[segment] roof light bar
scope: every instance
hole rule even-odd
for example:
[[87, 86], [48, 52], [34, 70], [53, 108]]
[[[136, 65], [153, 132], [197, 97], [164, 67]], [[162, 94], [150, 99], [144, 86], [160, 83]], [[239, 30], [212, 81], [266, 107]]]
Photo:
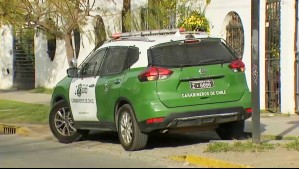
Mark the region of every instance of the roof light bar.
[[113, 34], [110, 38], [115, 39], [117, 39], [125, 37], [132, 37], [136, 36], [140, 37], [147, 36], [164, 35], [169, 35], [173, 34], [173, 35], [179, 32], [181, 34], [193, 34], [204, 35], [208, 35], [207, 32], [189, 31], [185, 31], [185, 29], [181, 28], [179, 29], [167, 29], [155, 30], [141, 31], [135, 32], [117, 33]]

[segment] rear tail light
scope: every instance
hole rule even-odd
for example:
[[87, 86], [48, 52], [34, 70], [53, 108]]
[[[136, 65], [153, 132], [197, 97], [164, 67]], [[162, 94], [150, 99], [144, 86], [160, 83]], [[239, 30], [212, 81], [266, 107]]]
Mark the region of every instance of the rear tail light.
[[150, 67], [147, 69], [138, 76], [139, 81], [142, 82], [151, 81], [160, 80], [164, 80], [170, 77], [173, 72], [174, 71], [169, 70], [165, 68], [151, 67]]
[[160, 123], [164, 122], [165, 117], [164, 119], [164, 117], [160, 118], [156, 118], [150, 119], [147, 120], [147, 124]]
[[248, 108], [244, 111], [247, 111], [245, 112], [249, 114], [253, 112], [252, 108]]
[[229, 67], [235, 72], [244, 72], [245, 70], [245, 65], [241, 59], [238, 59], [234, 60], [234, 61], [230, 63]]

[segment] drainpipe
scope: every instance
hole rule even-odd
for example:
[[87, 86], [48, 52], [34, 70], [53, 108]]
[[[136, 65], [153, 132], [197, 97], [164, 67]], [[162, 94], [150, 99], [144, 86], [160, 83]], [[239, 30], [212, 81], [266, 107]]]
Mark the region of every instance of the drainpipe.
[[296, 80], [295, 78], [296, 82], [295, 87], [296, 88], [295, 99], [295, 105], [296, 103], [295, 110], [296, 114], [298, 114], [299, 116], [299, 0], [296, 0], [296, 58], [295, 60], [296, 64], [295, 68]]

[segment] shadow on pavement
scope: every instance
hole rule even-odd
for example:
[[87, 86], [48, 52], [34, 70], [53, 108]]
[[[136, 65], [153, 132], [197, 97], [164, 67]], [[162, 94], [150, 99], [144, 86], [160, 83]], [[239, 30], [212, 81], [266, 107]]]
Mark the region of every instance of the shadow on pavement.
[[[149, 136], [148, 144], [146, 148], [147, 149], [161, 148], [172, 147], [176, 147], [192, 145], [209, 142], [211, 140], [218, 140], [220, 139], [218, 135], [217, 135], [215, 131], [206, 131], [202, 132], [198, 132], [182, 133], [177, 133], [157, 134], [159, 133], [151, 134]], [[94, 141], [103, 143], [118, 144], [120, 145], [120, 140], [119, 142], [118, 134], [115, 132], [92, 132], [86, 137], [85, 141]]]

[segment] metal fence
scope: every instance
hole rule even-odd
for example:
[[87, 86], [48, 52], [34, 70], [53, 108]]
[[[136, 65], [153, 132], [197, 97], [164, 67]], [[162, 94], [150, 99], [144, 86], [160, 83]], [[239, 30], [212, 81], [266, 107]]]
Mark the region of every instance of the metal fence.
[[232, 11], [229, 15], [231, 16], [231, 18], [228, 25], [226, 27], [226, 32], [227, 30], [226, 36], [226, 40], [229, 45], [234, 49], [239, 56], [243, 56], [244, 48], [244, 31], [241, 19], [237, 13], [233, 12]]
[[14, 88], [21, 89], [31, 89], [35, 88], [35, 67], [34, 46], [34, 29], [19, 29], [15, 31], [14, 44], [14, 80], [13, 84]]
[[265, 55], [266, 63], [266, 101], [266, 110], [273, 112], [279, 112], [280, 110], [281, 99], [280, 96], [280, 61], [281, 57], [280, 56], [280, 30], [281, 32], [280, 24], [281, 0], [267, 0], [266, 9], [266, 47], [265, 45], [266, 51], [266, 57]]

